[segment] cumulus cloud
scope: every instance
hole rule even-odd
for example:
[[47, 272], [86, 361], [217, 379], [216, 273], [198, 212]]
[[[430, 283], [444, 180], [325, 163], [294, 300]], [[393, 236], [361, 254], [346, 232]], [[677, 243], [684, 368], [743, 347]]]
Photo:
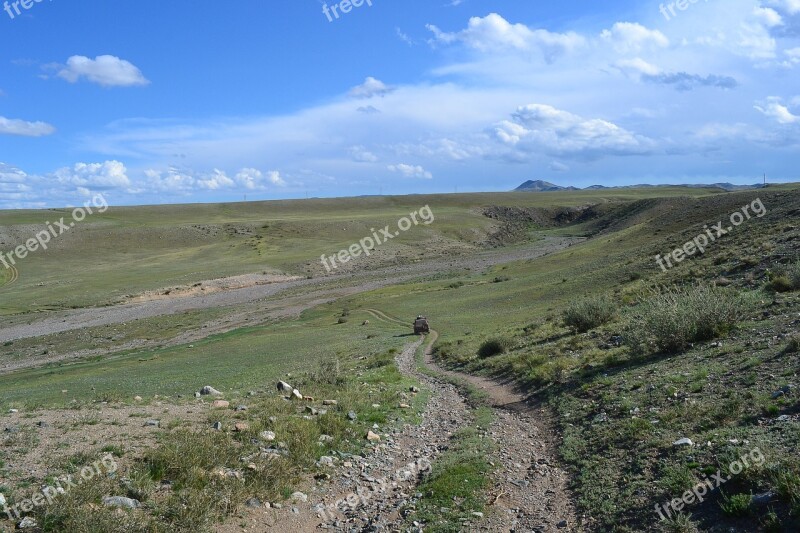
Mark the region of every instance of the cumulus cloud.
[[512, 116], [512, 120], [505, 120], [495, 125], [489, 132], [499, 143], [515, 151], [512, 155], [521, 159], [527, 154], [543, 153], [579, 159], [595, 159], [610, 155], [638, 155], [647, 153], [652, 150], [652, 141], [628, 131], [610, 122], [600, 119], [587, 119], [551, 106], [542, 104], [530, 104], [519, 108]]
[[17, 119], [9, 119], [0, 115], [0, 134], [20, 136], [37, 137], [51, 135], [56, 131], [54, 126], [44, 122], [39, 121], [33, 122]]
[[111, 55], [102, 55], [92, 59], [85, 56], [76, 55], [69, 58], [57, 75], [70, 83], [75, 83], [82, 78], [105, 87], [115, 87], [138, 86], [146, 85], [150, 83], [136, 66], [127, 61]]
[[357, 86], [352, 88], [349, 93], [349, 97], [360, 99], [368, 99], [378, 96], [382, 97], [392, 92], [394, 89], [388, 86], [381, 81], [371, 77], [367, 77], [363, 84]]
[[647, 48], [664, 48], [670, 45], [669, 39], [659, 30], [652, 30], [638, 23], [624, 22], [617, 22], [609, 29], [604, 30], [601, 34], [601, 38], [611, 44], [617, 52], [624, 53], [637, 52]]
[[620, 60], [612, 65], [622, 72], [637, 77], [645, 82], [664, 85], [670, 85], [680, 91], [689, 91], [699, 87], [713, 87], [727, 89], [732, 89], [738, 86], [736, 79], [729, 76], [712, 74], [705, 76], [683, 72], [664, 72], [658, 67], [639, 58]]
[[555, 33], [542, 29], [533, 29], [521, 23], [512, 24], [497, 13], [492, 13], [484, 17], [473, 17], [469, 20], [467, 28], [458, 32], [448, 33], [431, 24], [427, 25], [428, 30], [432, 32], [434, 37], [432, 43], [450, 44], [460, 42], [471, 48], [484, 52], [507, 50], [528, 51], [539, 49], [547, 61], [551, 62], [559, 56], [576, 49], [585, 44], [585, 38], [574, 32], [564, 33]]
[[63, 184], [67, 184], [85, 188], [124, 188], [130, 186], [130, 181], [127, 175], [127, 170], [123, 163], [113, 160], [100, 163], [77, 163], [72, 167], [65, 167], [57, 170], [53, 175]]
[[225, 171], [216, 168], [209, 172], [198, 172], [173, 166], [165, 170], [147, 169], [143, 172], [147, 180], [146, 186], [159, 191], [183, 194], [189, 194], [200, 191], [231, 191], [241, 187], [248, 190], [264, 191], [273, 186], [283, 186], [287, 184], [278, 170], [269, 171], [265, 173], [255, 168], [242, 168], [231, 179]]
[[793, 114], [786, 106], [781, 103], [781, 98], [777, 97], [770, 97], [764, 102], [759, 103], [753, 107], [762, 113], [766, 116], [774, 120], [780, 124], [793, 124], [800, 123], [800, 116]]
[[389, 171], [399, 173], [404, 177], [410, 178], [431, 179], [433, 177], [431, 172], [427, 171], [421, 166], [417, 165], [398, 164], [396, 165], [390, 165], [387, 167]]

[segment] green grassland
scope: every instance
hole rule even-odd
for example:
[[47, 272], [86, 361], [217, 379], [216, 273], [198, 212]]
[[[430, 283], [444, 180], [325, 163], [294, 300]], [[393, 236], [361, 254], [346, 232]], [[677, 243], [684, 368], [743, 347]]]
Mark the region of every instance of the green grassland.
[[[112, 207], [102, 214], [96, 213], [52, 241], [48, 250], [34, 252], [18, 262], [20, 279], [0, 292], [0, 315], [108, 304], [131, 294], [246, 273], [282, 271], [307, 276], [319, 271], [320, 255], [331, 255], [372, 233], [372, 228], [395, 227], [398, 219], [429, 204], [437, 218], [435, 224], [418, 226], [387, 243], [389, 249], [403, 248], [417, 254], [420, 242], [436, 241], [429, 254], [449, 247], [473, 246], [484, 238], [492, 225], [477, 209], [483, 206], [564, 207], [627, 201], [640, 198], [718, 195], [719, 189], [658, 188], [564, 193], [531, 194], [507, 193], [386, 197], [167, 206]], [[14, 237], [0, 237], [0, 250], [7, 252], [62, 216], [69, 222], [71, 210], [0, 211], [0, 228], [15, 226]]]
[[[800, 357], [795, 350], [800, 302], [796, 288], [778, 286], [776, 280], [798, 260], [800, 191], [790, 186], [738, 193], [683, 188], [571, 192], [567, 193], [455, 195], [112, 209], [84, 227], [89, 238], [67, 242], [20, 265], [20, 280], [0, 290], [2, 312], [105, 303], [127, 293], [241, 273], [271, 269], [301, 274], [323, 253], [331, 253], [426, 204], [432, 206], [437, 222], [410, 232], [388, 246], [424, 246], [425, 242], [453, 242], [479, 250], [494, 224], [479, 212], [484, 206], [555, 207], [597, 206], [587, 217], [555, 227], [528, 226], [527, 239], [512, 246], [536, 248], [546, 236], [587, 236], [589, 240], [543, 258], [509, 263], [478, 272], [454, 265], [451, 270], [322, 305], [295, 320], [241, 329], [187, 345], [113, 355], [0, 376], [0, 406], [61, 406], [75, 398], [80, 403], [142, 395], [187, 396], [206, 383], [236, 393], [269, 385], [287, 372], [307, 372], [312, 385], [314, 367], [337, 358], [351, 368], [361, 356], [374, 356], [408, 341], [399, 327], [376, 321], [361, 327], [367, 309], [377, 309], [401, 318], [425, 313], [441, 336], [436, 355], [443, 363], [463, 371], [510, 378], [559, 415], [563, 440], [561, 455], [574, 474], [574, 489], [582, 511], [594, 519], [597, 530], [627, 532], [647, 530], [688, 531], [718, 527], [742, 531], [796, 531], [800, 514], [800, 472], [797, 422], [778, 420], [800, 412], [796, 386]], [[638, 306], [671, 287], [715, 286], [746, 298], [749, 304], [733, 326], [673, 354], [650, 350], [640, 355], [610, 339], [626, 335]], [[733, 510], [719, 491], [689, 510], [693, 517], [662, 524], [653, 510], [757, 445], [767, 462], [736, 477], [723, 488], [727, 496], [773, 493], [768, 506], [745, 505]], [[653, 259], [678, 247], [759, 197], [768, 213], [744, 223], [697, 256], [664, 273]], [[614, 317], [582, 334], [564, 325], [562, 311], [587, 296], [605, 296], [615, 308]], [[0, 213], [0, 224], [36, 224], [41, 212]], [[482, 344], [497, 338], [503, 353], [478, 357]], [[698, 446], [681, 450], [671, 444], [689, 436]], [[773, 398], [775, 391], [792, 384], [794, 392]], [[351, 310], [346, 323], [337, 324], [345, 307]], [[66, 268], [59, 273], [47, 262], [55, 260]], [[36, 290], [42, 279], [50, 286]], [[199, 231], [193, 225], [214, 226]]]

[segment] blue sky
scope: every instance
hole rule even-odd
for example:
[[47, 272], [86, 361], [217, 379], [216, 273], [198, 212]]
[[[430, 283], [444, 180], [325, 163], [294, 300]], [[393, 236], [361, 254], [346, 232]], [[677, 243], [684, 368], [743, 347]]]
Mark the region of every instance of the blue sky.
[[800, 181], [800, 0], [705, 0], [680, 2], [469, 0], [372, 0], [328, 20], [335, 2], [320, 0], [163, 1], [29, 0], [0, 12], [0, 209], [75, 205], [101, 191], [112, 204], [138, 204], [355, 195], [507, 190], [530, 178], [572, 185], [707, 182], [755, 183], [764, 171], [775, 181]]

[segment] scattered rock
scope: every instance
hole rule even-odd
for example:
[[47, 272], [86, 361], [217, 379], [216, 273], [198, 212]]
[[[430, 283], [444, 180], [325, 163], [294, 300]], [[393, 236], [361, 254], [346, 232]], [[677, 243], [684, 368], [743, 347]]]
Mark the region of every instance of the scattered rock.
[[234, 431], [239, 432], [243, 432], [249, 430], [249, 426], [250, 425], [245, 422], [236, 422], [234, 426]]
[[774, 500], [776, 495], [771, 492], [767, 492], [759, 494], [753, 495], [751, 502], [753, 506], [760, 507], [764, 507], [770, 504]]
[[17, 525], [18, 529], [34, 529], [38, 527], [38, 525], [35, 519], [31, 517], [25, 517]]
[[214, 408], [228, 408], [231, 404], [227, 401], [223, 400], [215, 400], [212, 404], [213, 409]]
[[213, 429], [219, 431], [223, 430], [223, 426], [221, 422], [217, 421], [212, 426]]
[[334, 406], [338, 405], [338, 401], [336, 400], [323, 400], [323, 405], [328, 406]]
[[160, 427], [160, 420], [151, 419], [149, 420], [148, 420], [144, 423], [144, 427]]
[[287, 383], [283, 381], [279, 381], [277, 384], [277, 390], [280, 392], [287, 393], [291, 393], [294, 389], [292, 386]]
[[47, 428], [51, 426], [46, 422], [44, 421], [39, 421], [36, 425], [41, 428]]
[[329, 456], [321, 456], [318, 462], [318, 465], [324, 467], [333, 467], [334, 465], [334, 458]]
[[682, 438], [672, 443], [674, 447], [689, 447], [694, 446], [694, 444], [692, 440], [688, 438]]
[[303, 400], [303, 396], [299, 390], [297, 389], [293, 389], [291, 395], [294, 399]]
[[302, 492], [297, 491], [299, 492], [294, 492], [291, 496], [291, 500], [293, 501], [306, 502], [308, 501], [308, 496]]
[[274, 432], [270, 431], [263, 431], [259, 434], [260, 438], [266, 441], [273, 441], [276, 439], [276, 435]]
[[12, 409], [14, 408], [10, 409], [9, 410], [8, 412], [12, 414], [18, 413], [20, 411], [17, 409]]
[[263, 507], [263, 505], [261, 501], [257, 498], [249, 498], [245, 503], [245, 505], [249, 508], [259, 508]]
[[559, 529], [563, 529], [567, 527], [568, 525], [567, 521], [565, 520], [561, 520], [557, 525], [557, 526]]
[[214, 388], [210, 386], [204, 386], [200, 391], [201, 396], [202, 395], [209, 395], [218, 396], [222, 395], [222, 393]]
[[366, 434], [366, 439], [372, 442], [377, 442], [381, 440], [381, 437], [372, 431], [371, 430]]
[[404, 403], [400, 403], [399, 406], [400, 409], [409, 409], [412, 407], [409, 405]]
[[788, 415], [780, 415], [776, 420], [780, 422], [785, 422], [790, 421], [791, 417]]
[[347, 418], [352, 421], [355, 421], [357, 418], [357, 416], [355, 412], [353, 411], [349, 411], [347, 415]]
[[134, 397], [134, 401], [139, 402], [143, 401], [143, 399], [142, 397], [137, 395], [137, 396]]
[[421, 391], [415, 386], [411, 386], [409, 390], [413, 393], [418, 393]]
[[362, 324], [364, 326], [366, 326], [370, 324], [369, 320], [365, 320]]
[[102, 501], [105, 506], [111, 507], [126, 508], [131, 509], [135, 509], [140, 507], [140, 502], [137, 500], [121, 496], [111, 496], [107, 497], [104, 497]]
[[243, 405], [238, 405], [235, 410], [239, 412], [247, 411], [247, 406]]
[[319, 437], [319, 442], [324, 443], [328, 443], [333, 441], [334, 439], [333, 437], [329, 435], [324, 434]]

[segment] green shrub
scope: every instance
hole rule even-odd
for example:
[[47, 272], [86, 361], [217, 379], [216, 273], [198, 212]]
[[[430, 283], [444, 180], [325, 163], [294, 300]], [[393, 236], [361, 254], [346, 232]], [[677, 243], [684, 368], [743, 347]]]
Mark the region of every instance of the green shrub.
[[493, 338], [482, 343], [478, 351], [478, 356], [483, 359], [495, 356], [504, 353], [510, 349], [513, 344], [511, 340], [504, 338]]
[[691, 343], [711, 340], [727, 333], [743, 318], [745, 312], [755, 305], [753, 299], [729, 289], [710, 286], [695, 286], [690, 288], [671, 289], [655, 294], [630, 311], [625, 329], [625, 338], [635, 354], [641, 354], [653, 349], [669, 353], [679, 353], [688, 348]]
[[790, 353], [796, 353], [800, 352], [800, 336], [794, 336], [790, 338], [790, 339], [785, 349], [785, 353], [789, 354]]
[[696, 524], [693, 522], [691, 514], [677, 513], [674, 517], [664, 520], [661, 525], [662, 531], [669, 533], [696, 533], [699, 531]]
[[584, 333], [610, 321], [616, 316], [616, 306], [610, 298], [606, 297], [596, 297], [594, 298], [587, 298], [574, 302], [564, 311], [563, 316], [564, 324], [579, 333]]
[[720, 502], [720, 506], [724, 513], [730, 516], [737, 517], [744, 517], [749, 515], [752, 499], [752, 495], [743, 493], [734, 495], [730, 497], [723, 492], [722, 495], [722, 501]]
[[775, 272], [770, 274], [770, 279], [769, 288], [777, 292], [788, 292], [798, 290], [800, 290], [800, 261], [786, 267], [783, 267]]
[[337, 324], [343, 324], [348, 322], [348, 318], [344, 316], [341, 317], [340, 316], [337, 322], [339, 323]]

